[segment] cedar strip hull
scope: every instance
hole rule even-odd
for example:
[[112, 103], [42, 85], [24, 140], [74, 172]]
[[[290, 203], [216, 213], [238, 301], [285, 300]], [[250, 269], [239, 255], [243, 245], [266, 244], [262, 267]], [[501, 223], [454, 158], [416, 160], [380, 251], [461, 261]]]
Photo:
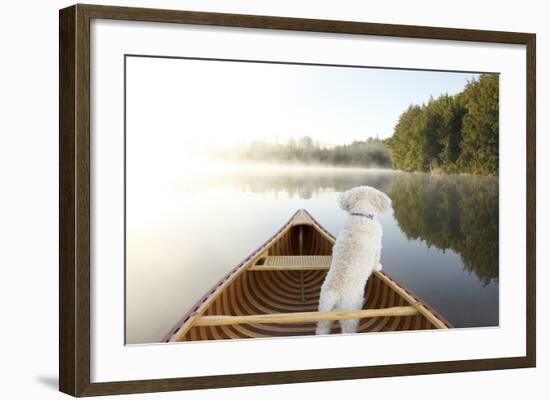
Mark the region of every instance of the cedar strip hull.
[[[316, 322], [278, 323], [253, 323], [225, 324], [206, 326], [197, 324], [202, 316], [231, 316], [281, 314], [317, 311], [321, 286], [327, 273], [326, 269], [308, 270], [264, 270], [260, 268], [268, 256], [331, 255], [335, 238], [304, 210], [299, 210], [277, 234], [258, 249], [203, 297], [165, 337], [163, 341], [193, 341], [315, 335]], [[450, 328], [452, 326], [424, 302], [400, 285], [384, 272], [375, 272], [369, 279], [366, 286], [363, 309], [382, 309], [400, 307], [415, 307], [419, 313], [400, 316], [382, 316], [360, 319], [359, 332], [375, 332], [438, 329]], [[333, 321], [332, 334], [340, 333], [338, 321]]]

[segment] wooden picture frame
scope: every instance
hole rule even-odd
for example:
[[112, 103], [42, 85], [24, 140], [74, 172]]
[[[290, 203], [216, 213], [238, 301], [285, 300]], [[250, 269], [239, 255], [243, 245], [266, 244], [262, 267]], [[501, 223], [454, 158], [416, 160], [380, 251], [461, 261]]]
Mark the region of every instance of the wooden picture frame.
[[[534, 367], [536, 359], [536, 276], [535, 269], [536, 223], [535, 123], [536, 119], [536, 35], [528, 33], [504, 32], [322, 20], [135, 8], [88, 5], [78, 4], [61, 10], [59, 16], [59, 74], [59, 122], [60, 126], [59, 207], [60, 236], [59, 241], [60, 262], [59, 269], [59, 387], [62, 392], [75, 396], [85, 396], [211, 388], [351, 379]], [[90, 159], [90, 21], [95, 18], [101, 19], [266, 29], [432, 39], [526, 45], [527, 94], [526, 142], [527, 146], [526, 287], [526, 356], [519, 357], [339, 368], [226, 375], [92, 383], [90, 379], [91, 352], [90, 315], [90, 176], [91, 172]]]

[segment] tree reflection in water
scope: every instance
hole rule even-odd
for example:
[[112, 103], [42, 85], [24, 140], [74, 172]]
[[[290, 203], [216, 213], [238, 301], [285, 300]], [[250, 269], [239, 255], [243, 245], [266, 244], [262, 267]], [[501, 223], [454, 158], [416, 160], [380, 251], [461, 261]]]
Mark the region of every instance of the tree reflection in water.
[[234, 191], [249, 193], [273, 193], [275, 197], [283, 194], [291, 198], [310, 199], [324, 192], [341, 192], [358, 185], [370, 185], [389, 194], [393, 202], [394, 217], [398, 226], [407, 239], [424, 241], [428, 247], [435, 247], [441, 250], [452, 250], [460, 255], [465, 269], [476, 274], [480, 281], [486, 285], [492, 281], [498, 281], [499, 274], [498, 229], [499, 212], [498, 205], [498, 177], [417, 174], [379, 170], [297, 167], [291, 168], [247, 168], [202, 177], [199, 181], [187, 182], [185, 190], [202, 191], [208, 188], [229, 188]]
[[479, 279], [486, 284], [493, 280], [498, 280], [499, 274], [499, 239], [498, 177], [444, 176], [433, 176], [421, 174], [395, 174], [389, 189], [389, 194], [393, 201], [394, 216], [401, 230], [408, 239], [421, 239], [429, 246], [434, 246], [442, 250], [452, 249], [461, 256], [465, 269], [476, 274]]

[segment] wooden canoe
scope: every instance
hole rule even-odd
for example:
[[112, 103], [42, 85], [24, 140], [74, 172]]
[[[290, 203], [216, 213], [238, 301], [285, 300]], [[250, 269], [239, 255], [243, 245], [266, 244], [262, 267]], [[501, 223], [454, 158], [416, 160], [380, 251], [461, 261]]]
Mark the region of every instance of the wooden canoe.
[[376, 272], [369, 278], [365, 294], [365, 303], [362, 310], [321, 313], [317, 311], [320, 289], [331, 261], [331, 253], [335, 238], [326, 230], [306, 210], [298, 210], [279, 231], [224, 277], [210, 290], [185, 314], [161, 341], [167, 342], [314, 335], [317, 320], [334, 320], [332, 333], [340, 333], [338, 320], [346, 318], [360, 318], [359, 332], [369, 332], [433, 329], [447, 329], [453, 327], [432, 308], [383, 272]]

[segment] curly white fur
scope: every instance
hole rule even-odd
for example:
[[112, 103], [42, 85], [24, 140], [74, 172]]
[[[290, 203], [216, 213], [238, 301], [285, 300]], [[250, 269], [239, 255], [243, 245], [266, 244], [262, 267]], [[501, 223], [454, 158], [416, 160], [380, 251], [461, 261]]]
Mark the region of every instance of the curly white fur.
[[[344, 210], [350, 212], [349, 218], [338, 236], [333, 249], [333, 256], [331, 265], [321, 289], [319, 308], [319, 312], [327, 312], [335, 310], [356, 310], [362, 308], [364, 301], [364, 290], [368, 279], [372, 272], [382, 270], [380, 260], [382, 241], [382, 227], [376, 216], [391, 207], [391, 199], [384, 193], [374, 188], [367, 186], [360, 186], [342, 193], [339, 198], [340, 207]], [[342, 333], [356, 333], [358, 326], [358, 319], [340, 320]], [[330, 334], [332, 321], [319, 321], [317, 327], [316, 334]], [[358, 213], [366, 215], [372, 215], [373, 219], [351, 213]]]

